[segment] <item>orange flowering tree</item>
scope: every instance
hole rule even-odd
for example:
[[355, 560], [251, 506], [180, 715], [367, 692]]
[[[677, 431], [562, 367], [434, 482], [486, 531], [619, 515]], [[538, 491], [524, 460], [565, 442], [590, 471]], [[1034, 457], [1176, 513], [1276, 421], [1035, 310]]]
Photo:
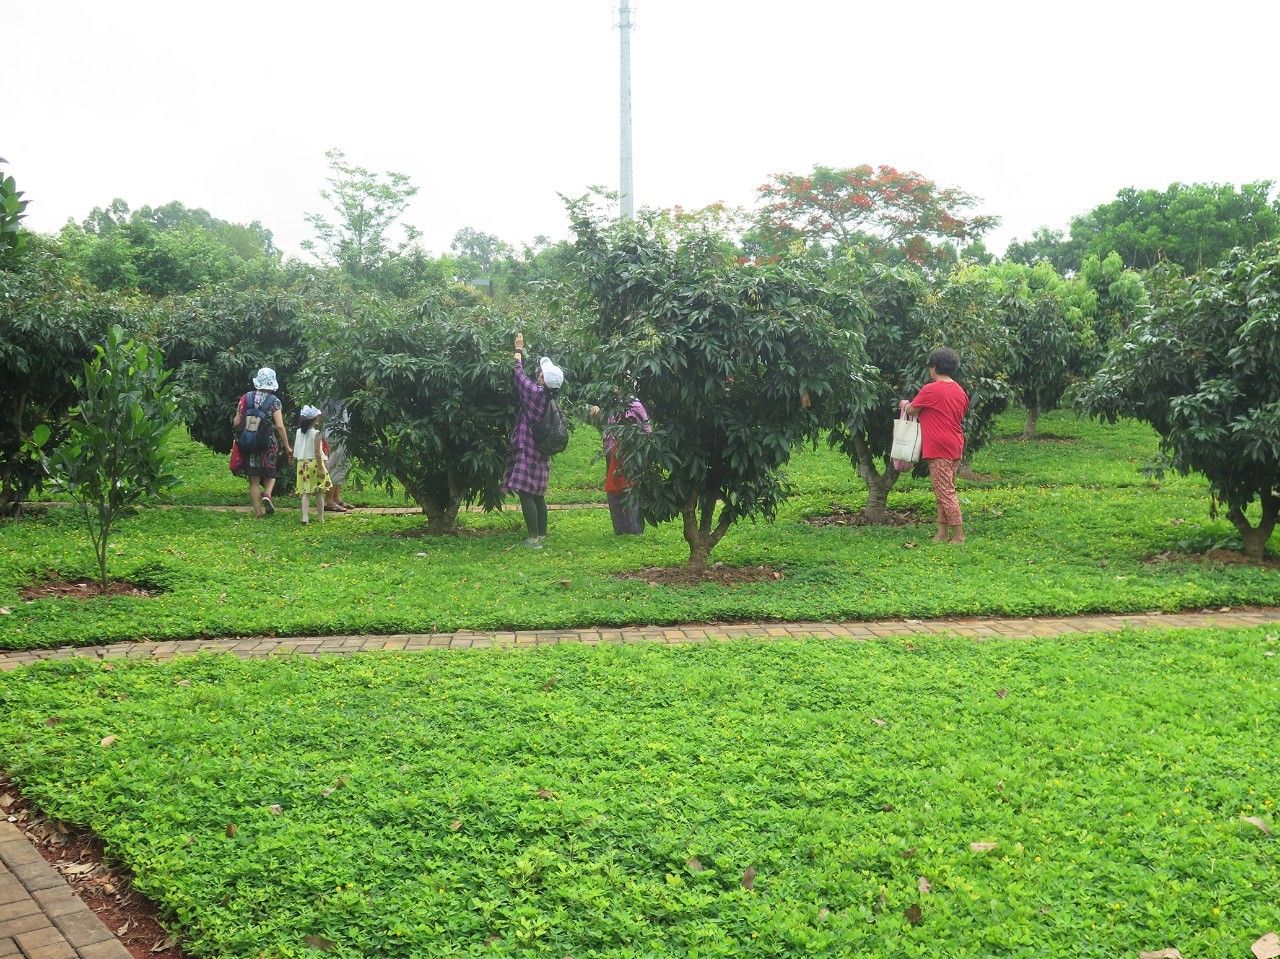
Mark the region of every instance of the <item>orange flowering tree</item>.
[[995, 216], [962, 214], [977, 204], [978, 199], [956, 188], [945, 188], [915, 172], [902, 172], [892, 167], [863, 165], [842, 170], [817, 165], [810, 174], [776, 174], [758, 188], [758, 205], [751, 239], [765, 253], [782, 251], [797, 242], [829, 250], [863, 246], [882, 258], [903, 259], [922, 265], [933, 265], [951, 259], [951, 243], [970, 243], [999, 222]]

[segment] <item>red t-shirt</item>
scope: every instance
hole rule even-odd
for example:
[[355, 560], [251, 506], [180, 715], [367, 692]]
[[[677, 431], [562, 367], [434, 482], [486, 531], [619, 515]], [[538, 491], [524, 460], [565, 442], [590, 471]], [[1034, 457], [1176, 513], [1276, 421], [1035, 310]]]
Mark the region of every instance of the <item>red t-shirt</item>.
[[911, 402], [919, 411], [922, 441], [921, 459], [948, 459], [957, 460], [963, 457], [964, 437], [962, 422], [969, 404], [968, 396], [960, 385], [952, 381], [934, 381], [925, 385]]

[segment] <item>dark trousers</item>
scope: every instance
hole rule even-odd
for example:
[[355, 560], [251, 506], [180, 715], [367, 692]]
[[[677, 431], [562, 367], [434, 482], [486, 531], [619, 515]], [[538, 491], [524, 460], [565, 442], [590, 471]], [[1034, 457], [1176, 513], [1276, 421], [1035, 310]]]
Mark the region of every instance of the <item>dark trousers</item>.
[[519, 496], [522, 512], [530, 538], [544, 537], [547, 533], [547, 508], [545, 496], [519, 492]]
[[638, 507], [626, 493], [608, 493], [607, 498], [614, 531], [616, 535], [638, 535], [643, 533], [644, 527], [644, 520], [640, 515]]

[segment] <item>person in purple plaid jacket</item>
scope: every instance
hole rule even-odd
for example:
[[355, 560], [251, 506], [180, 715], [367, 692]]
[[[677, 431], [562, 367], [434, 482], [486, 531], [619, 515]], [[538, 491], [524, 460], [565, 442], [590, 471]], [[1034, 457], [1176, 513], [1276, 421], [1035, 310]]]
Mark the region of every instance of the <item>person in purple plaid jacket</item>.
[[545, 497], [549, 477], [550, 459], [535, 446], [532, 425], [542, 419], [551, 391], [563, 385], [563, 371], [544, 356], [534, 380], [524, 372], [524, 334], [518, 334], [515, 340], [515, 361], [514, 380], [519, 406], [509, 440], [507, 469], [503, 484], [503, 491], [518, 493], [528, 534], [524, 544], [529, 549], [541, 549], [547, 532], [547, 509]]

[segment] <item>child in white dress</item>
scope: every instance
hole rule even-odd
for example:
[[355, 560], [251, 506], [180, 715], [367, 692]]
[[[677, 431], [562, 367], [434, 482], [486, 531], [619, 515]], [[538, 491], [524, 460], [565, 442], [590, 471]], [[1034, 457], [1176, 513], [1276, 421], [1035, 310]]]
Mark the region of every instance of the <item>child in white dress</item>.
[[293, 446], [296, 465], [296, 487], [301, 499], [302, 524], [309, 524], [309, 501], [312, 495], [316, 496], [319, 522], [324, 522], [325, 495], [332, 485], [328, 474], [323, 444], [323, 433], [317, 427], [322, 417], [320, 409], [312, 405], [305, 405], [301, 411], [299, 423]]

